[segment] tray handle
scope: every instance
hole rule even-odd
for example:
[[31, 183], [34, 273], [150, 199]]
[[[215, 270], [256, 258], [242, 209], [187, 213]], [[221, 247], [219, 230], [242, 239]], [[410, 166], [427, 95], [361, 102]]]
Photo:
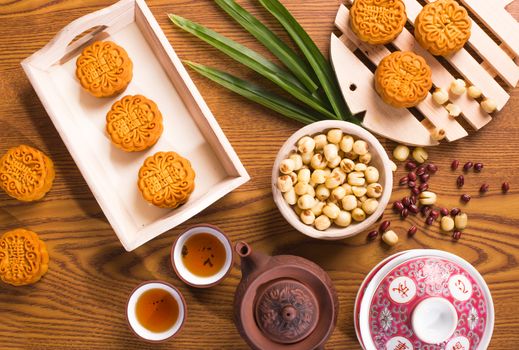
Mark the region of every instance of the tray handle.
[[[129, 11], [134, 9], [135, 5], [135, 0], [121, 0], [110, 6], [88, 14], [76, 19], [59, 31], [49, 43], [47, 43], [44, 47], [28, 59], [36, 61], [32, 62], [41, 68], [53, 64], [64, 56], [67, 52], [71, 44], [78, 47], [85, 43], [101, 31], [111, 26], [123, 16], [131, 16], [133, 21], [134, 11]], [[72, 44], [72, 42], [77, 36], [95, 27], [100, 27], [99, 29], [87, 34]]]

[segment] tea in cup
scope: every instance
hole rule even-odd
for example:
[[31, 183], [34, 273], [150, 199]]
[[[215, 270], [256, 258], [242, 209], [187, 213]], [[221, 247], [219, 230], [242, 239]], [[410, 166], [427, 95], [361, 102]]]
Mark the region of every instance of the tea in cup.
[[139, 337], [152, 342], [164, 341], [172, 337], [179, 332], [183, 325], [186, 317], [187, 312], [185, 300], [179, 291], [173, 286], [165, 282], [157, 281], [152, 281], [141, 284], [130, 295], [127, 305], [127, 319], [130, 327]]
[[198, 225], [190, 228], [181, 234], [179, 236], [173, 245], [171, 252], [171, 259], [172, 265], [178, 277], [186, 283], [194, 287], [205, 288], [215, 285], [222, 281], [231, 270], [233, 258], [233, 252], [231, 243], [227, 236], [217, 227], [210, 225]]

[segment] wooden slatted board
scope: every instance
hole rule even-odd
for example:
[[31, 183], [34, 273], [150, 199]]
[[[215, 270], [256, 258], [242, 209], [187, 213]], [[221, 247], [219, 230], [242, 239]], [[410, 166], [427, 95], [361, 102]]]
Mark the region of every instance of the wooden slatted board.
[[[385, 104], [375, 91], [373, 81], [374, 74], [368, 67], [368, 61], [377, 66], [384, 57], [390, 54], [390, 46], [368, 44], [363, 42], [352, 32], [349, 22], [349, 9], [341, 4], [335, 20], [335, 25], [342, 33], [341, 37], [331, 34], [331, 59], [345, 99], [353, 113], [365, 112], [363, 125], [373, 132], [385, 137], [401, 143], [418, 146], [431, 146], [439, 144], [430, 137], [433, 129], [445, 129], [446, 140], [451, 142], [467, 136], [468, 132], [456, 119], [449, 116], [447, 110], [434, 102], [430, 93], [415, 109], [424, 117], [421, 122], [408, 109], [398, 109]], [[457, 78], [462, 78], [470, 85], [475, 85], [481, 89], [484, 97], [494, 99], [500, 111], [510, 99], [507, 89], [515, 88], [519, 81], [519, 24], [504, 8], [512, 1], [508, 0], [489, 1], [485, 0], [460, 0], [463, 5], [474, 15], [501, 41], [497, 42], [473, 20], [471, 36], [464, 48], [443, 60], [439, 60], [419, 45], [410, 31], [405, 28], [399, 36], [392, 42], [392, 46], [401, 51], [414, 51], [425, 59], [432, 69], [433, 89], [439, 87], [448, 91], [451, 82]], [[450, 94], [450, 101], [460, 106], [462, 110], [462, 116], [471, 128], [478, 130], [490, 122], [493, 118], [481, 108], [479, 102], [470, 98], [465, 94], [458, 96]], [[412, 26], [415, 19], [422, 9], [422, 5], [416, 0], [404, 0], [408, 21]], [[350, 6], [355, 0], [347, 0]], [[451, 74], [453, 68], [458, 74]]]

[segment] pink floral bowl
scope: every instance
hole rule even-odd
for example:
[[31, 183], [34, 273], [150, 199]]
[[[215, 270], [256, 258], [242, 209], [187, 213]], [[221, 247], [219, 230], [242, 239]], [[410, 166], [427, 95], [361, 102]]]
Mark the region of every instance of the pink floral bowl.
[[426, 250], [419, 249], [398, 253], [384, 260], [369, 273], [359, 290], [355, 304], [355, 327], [358, 339], [365, 350], [410, 350], [414, 349], [435, 350], [486, 350], [492, 335], [494, 323], [494, 309], [490, 292], [484, 280], [474, 267], [466, 261], [456, 255], [437, 250]]

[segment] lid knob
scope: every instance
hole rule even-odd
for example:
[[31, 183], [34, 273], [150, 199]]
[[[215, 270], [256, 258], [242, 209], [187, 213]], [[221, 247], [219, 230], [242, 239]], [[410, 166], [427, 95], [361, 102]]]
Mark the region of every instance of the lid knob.
[[286, 322], [290, 322], [294, 320], [298, 315], [298, 312], [296, 308], [292, 306], [285, 306], [282, 312], [284, 321]]
[[312, 333], [317, 324], [319, 316], [318, 304], [313, 292], [305, 285], [299, 282], [292, 280], [279, 280], [270, 284], [262, 291], [257, 300], [256, 307], [256, 323], [265, 336], [276, 342], [286, 344], [299, 342]]
[[457, 328], [458, 316], [454, 306], [446, 299], [439, 297], [432, 297], [422, 300], [415, 308], [412, 314], [411, 321], [413, 330], [418, 338], [423, 341], [430, 344], [439, 344], [449, 339]]

